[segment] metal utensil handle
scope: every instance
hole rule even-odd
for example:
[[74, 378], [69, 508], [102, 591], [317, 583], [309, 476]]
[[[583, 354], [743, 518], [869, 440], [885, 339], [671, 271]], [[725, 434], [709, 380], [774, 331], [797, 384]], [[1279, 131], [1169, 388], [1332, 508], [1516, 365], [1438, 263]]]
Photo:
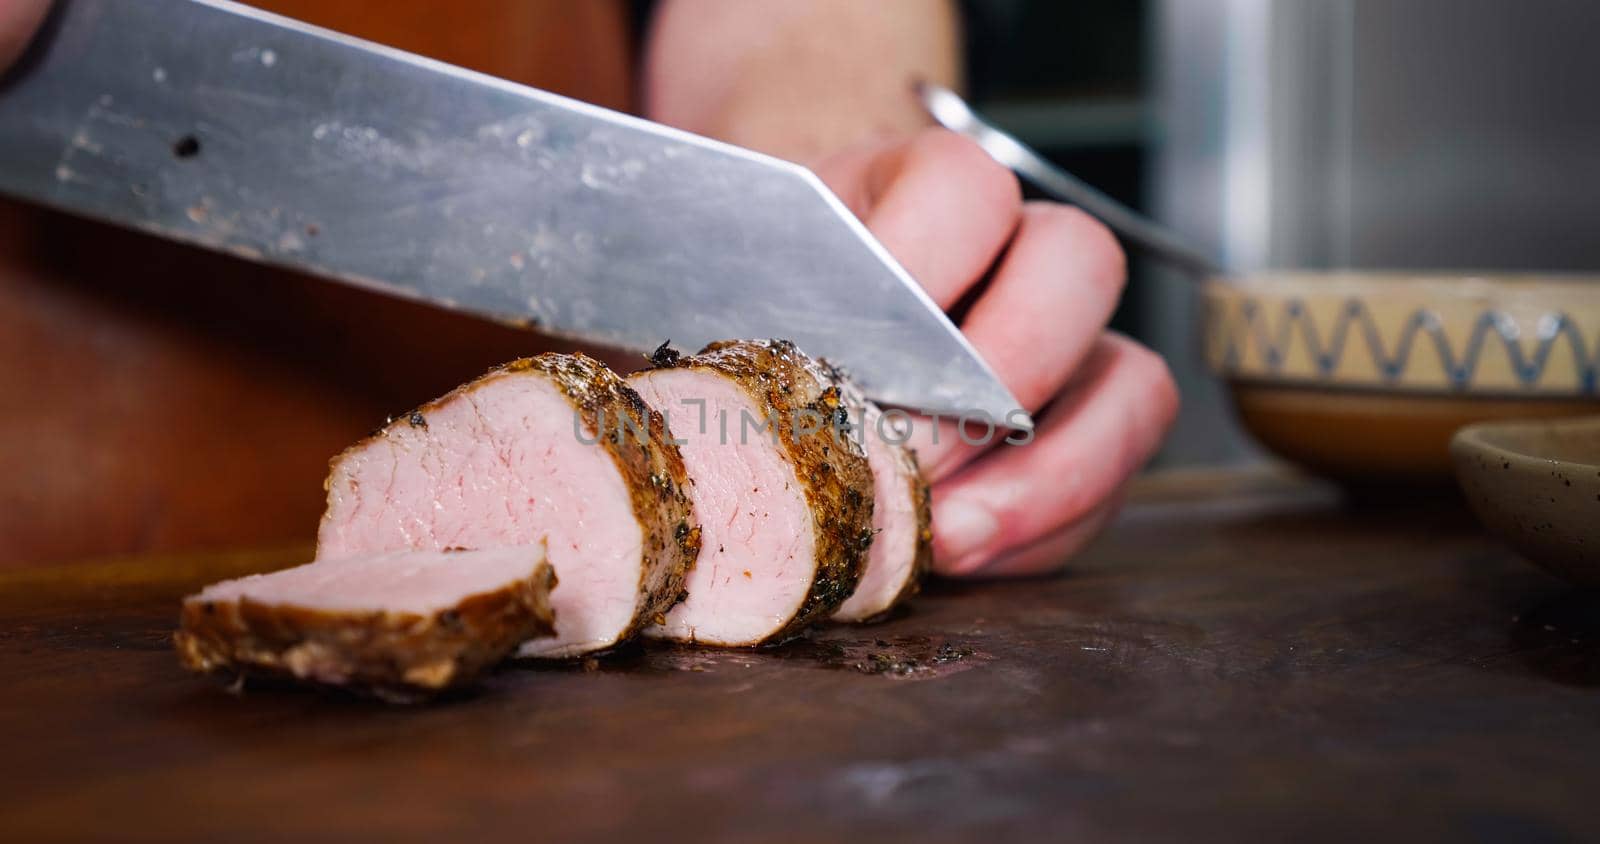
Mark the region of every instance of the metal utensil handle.
[[947, 128], [972, 138], [993, 158], [1054, 199], [1076, 205], [1098, 219], [1134, 246], [1203, 276], [1220, 273], [1219, 265], [1201, 252], [1188, 245], [1176, 234], [1110, 197], [1049, 161], [1013, 136], [985, 121], [953, 92], [938, 86], [925, 83], [919, 86], [919, 94], [933, 118]]
[[1179, 237], [1045, 159], [1034, 151], [1019, 144], [1018, 156], [1011, 166], [1021, 177], [1055, 199], [1073, 204], [1105, 223], [1110, 229], [1137, 247], [1168, 260], [1187, 270], [1206, 276], [1217, 274], [1221, 270], [1214, 261], [1181, 241]]

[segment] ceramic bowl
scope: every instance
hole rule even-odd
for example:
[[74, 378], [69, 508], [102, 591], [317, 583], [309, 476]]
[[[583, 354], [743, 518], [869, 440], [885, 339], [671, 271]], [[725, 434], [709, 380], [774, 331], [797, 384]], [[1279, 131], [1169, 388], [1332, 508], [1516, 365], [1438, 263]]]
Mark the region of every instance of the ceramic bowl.
[[1563, 420], [1486, 423], [1468, 426], [1456, 434], [1450, 445], [1458, 481], [1478, 519], [1518, 551], [1555, 574], [1583, 587], [1600, 587], [1600, 417]]
[[1204, 292], [1204, 353], [1211, 368], [1227, 380], [1242, 423], [1261, 443], [1279, 455], [1326, 476], [1358, 483], [1447, 481], [1450, 475], [1449, 439], [1461, 426], [1484, 420], [1561, 417], [1600, 411], [1600, 276], [1402, 274], [1398, 273], [1278, 273], [1209, 281]]

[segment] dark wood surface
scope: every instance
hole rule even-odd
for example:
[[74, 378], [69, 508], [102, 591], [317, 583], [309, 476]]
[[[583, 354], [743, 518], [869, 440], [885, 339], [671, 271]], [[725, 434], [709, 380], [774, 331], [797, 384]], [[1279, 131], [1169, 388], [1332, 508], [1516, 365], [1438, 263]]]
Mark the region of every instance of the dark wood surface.
[[294, 837], [335, 840], [568, 841], [1014, 840], [1357, 840], [1368, 838], [1535, 841], [1592, 840], [1600, 835], [1600, 601], [1573, 592], [1484, 539], [1460, 510], [1411, 502], [1351, 509], [1324, 488], [1260, 474], [1147, 480], [1113, 531], [1058, 580], [934, 586], [902, 617], [869, 629], [835, 629], [772, 653], [638, 649], [587, 667], [507, 666], [474, 693], [425, 707], [395, 707], [291, 689], [250, 689], [240, 696], [178, 670], [168, 639], [179, 596], [205, 581], [286, 561], [268, 553], [113, 561], [0, 573], [0, 841], [80, 838], [178, 841]]

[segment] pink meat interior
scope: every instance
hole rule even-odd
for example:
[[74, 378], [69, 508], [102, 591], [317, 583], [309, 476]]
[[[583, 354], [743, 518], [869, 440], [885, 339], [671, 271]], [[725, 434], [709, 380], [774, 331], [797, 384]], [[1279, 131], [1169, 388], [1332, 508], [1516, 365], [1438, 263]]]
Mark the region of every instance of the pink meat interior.
[[[813, 516], [787, 456], [769, 434], [755, 429], [765, 415], [738, 384], [720, 375], [688, 368], [642, 372], [629, 380], [651, 406], [666, 415], [674, 437], [687, 443], [680, 447], [691, 479], [690, 496], [701, 524], [701, 553], [687, 580], [688, 598], [667, 614], [665, 625], [645, 631], [650, 636], [725, 645], [754, 644], [783, 626], [795, 615], [809, 590], [816, 570]], [[706, 403], [703, 428], [698, 401]], [[752, 420], [741, 429], [744, 417]]]
[[586, 428], [575, 427], [575, 411], [557, 387], [541, 375], [519, 374], [492, 378], [427, 412], [422, 424], [395, 423], [388, 433], [339, 461], [330, 483], [329, 504], [319, 535], [318, 558], [335, 558], [399, 549], [481, 548], [547, 542], [548, 558], [559, 579], [551, 598], [557, 621], [557, 637], [527, 642], [522, 652], [562, 657], [612, 645], [633, 619], [640, 589], [642, 534], [625, 484], [611, 457]]
[[332, 611], [390, 611], [429, 614], [451, 608], [470, 596], [488, 593], [531, 576], [546, 556], [539, 545], [457, 552], [405, 551], [332, 560], [321, 560], [285, 570], [212, 584], [190, 600], [229, 601], [246, 598], [259, 603]]
[[[874, 479], [873, 542], [869, 550], [866, 568], [856, 590], [835, 613], [834, 617], [846, 621], [860, 621], [887, 610], [903, 588], [915, 562], [919, 529], [910, 473], [897, 452], [900, 446], [886, 442], [877, 429], [877, 412], [869, 410], [865, 417], [861, 438]], [[883, 433], [894, 435], [886, 422]]]

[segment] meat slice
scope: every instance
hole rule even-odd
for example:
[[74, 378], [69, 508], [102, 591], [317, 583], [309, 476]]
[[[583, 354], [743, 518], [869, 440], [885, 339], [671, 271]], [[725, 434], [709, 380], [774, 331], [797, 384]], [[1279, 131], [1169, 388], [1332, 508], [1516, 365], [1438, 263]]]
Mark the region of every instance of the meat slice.
[[507, 364], [397, 420], [334, 459], [328, 483], [328, 504], [319, 533], [318, 557], [328, 559], [399, 549], [485, 548], [547, 541], [549, 561], [561, 578], [551, 600], [560, 621], [556, 638], [529, 641], [520, 652], [532, 656], [569, 657], [610, 648], [661, 616], [681, 595], [685, 576], [697, 553], [699, 532], [688, 495], [684, 463], [663, 422], [621, 379], [599, 362], [581, 355], [548, 354]]
[[872, 621], [915, 594], [932, 561], [930, 490], [920, 471], [914, 452], [903, 444], [907, 435], [893, 415], [885, 417], [877, 406], [850, 390], [853, 405], [860, 406], [858, 435], [866, 453], [874, 478], [873, 540], [862, 577], [855, 590], [833, 615], [834, 620], [853, 622]]
[[873, 488], [871, 470], [858, 445], [836, 423], [847, 413], [841, 388], [831, 373], [786, 341], [732, 341], [712, 344], [693, 357], [681, 357], [664, 349], [655, 356], [656, 366], [628, 378], [648, 403], [666, 415], [694, 480], [689, 492], [702, 522], [700, 558], [687, 579], [687, 598], [644, 634], [650, 637], [728, 646], [750, 646], [781, 641], [831, 614], [855, 587], [872, 540]]
[[466, 682], [531, 637], [552, 635], [554, 628], [548, 593], [556, 580], [540, 545], [477, 551], [411, 551], [315, 562], [290, 569], [213, 584], [185, 600], [175, 641], [182, 664], [193, 671], [277, 674], [313, 683], [347, 687], [393, 699], [411, 699]]

